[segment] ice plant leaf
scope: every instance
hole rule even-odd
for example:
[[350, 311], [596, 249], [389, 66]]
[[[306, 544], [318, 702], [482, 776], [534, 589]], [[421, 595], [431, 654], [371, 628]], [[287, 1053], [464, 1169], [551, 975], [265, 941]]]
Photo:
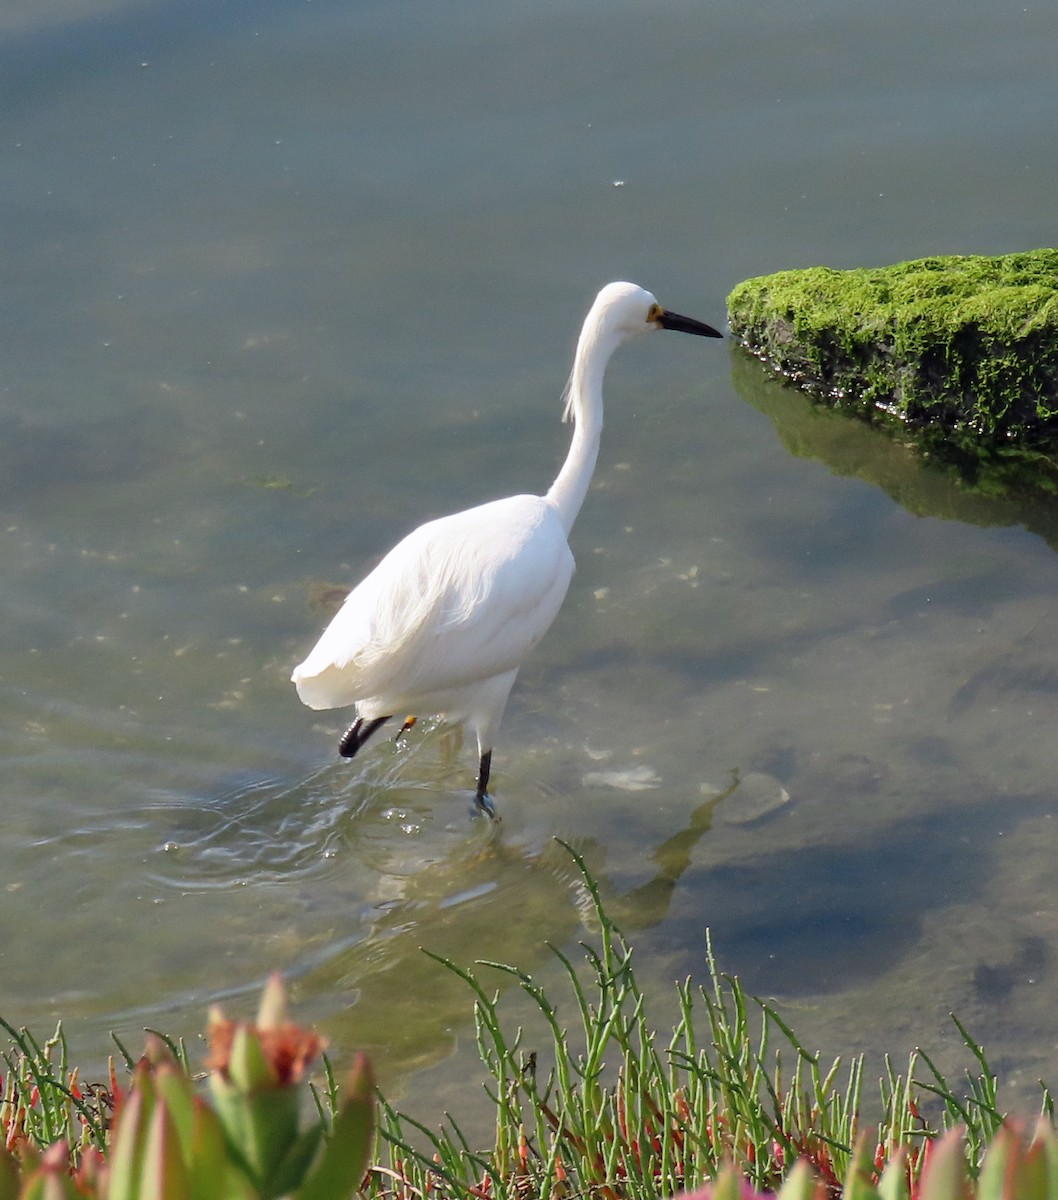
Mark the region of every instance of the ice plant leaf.
[[150, 1065], [145, 1059], [137, 1064], [131, 1090], [116, 1116], [110, 1156], [110, 1176], [108, 1200], [139, 1200], [142, 1164], [145, 1150], [148, 1124], [156, 1102], [155, 1090]]
[[335, 1118], [331, 1134], [319, 1159], [305, 1183], [297, 1193], [297, 1200], [343, 1200], [357, 1191], [367, 1168], [374, 1127], [374, 1079], [369, 1060], [362, 1052], [355, 1060], [345, 1101]]
[[920, 1200], [966, 1200], [969, 1194], [962, 1129], [952, 1129], [939, 1140], [929, 1144], [929, 1153], [922, 1175], [919, 1191]]
[[896, 1151], [892, 1154], [883, 1171], [877, 1189], [881, 1200], [910, 1200], [910, 1191], [908, 1175], [906, 1150], [902, 1147], [898, 1147]]
[[289, 1023], [285, 991], [281, 975], [273, 972], [262, 994], [257, 1021], [257, 1029], [262, 1030], [281, 1029]]
[[741, 1177], [732, 1164], [722, 1169], [711, 1190], [711, 1200], [743, 1200], [742, 1181]]
[[865, 1138], [862, 1134], [858, 1139], [850, 1160], [842, 1194], [843, 1200], [879, 1200], [878, 1192], [871, 1182], [873, 1166], [873, 1156]]
[[1019, 1132], [1005, 1124], [997, 1133], [985, 1156], [978, 1179], [977, 1192], [978, 1200], [1049, 1200], [1048, 1182], [1049, 1167], [1045, 1143], [1037, 1136], [1027, 1149]]
[[822, 1185], [814, 1175], [806, 1162], [802, 1159], [797, 1161], [793, 1169], [787, 1177], [777, 1195], [777, 1200], [819, 1200], [825, 1193]]
[[1048, 1165], [1045, 1149], [1041, 1143], [1034, 1141], [1021, 1155], [1019, 1166], [1014, 1182], [1014, 1187], [1019, 1200], [1049, 1200], [1048, 1183]]
[[249, 1091], [241, 1088], [217, 1072], [211, 1075], [210, 1085], [215, 1107], [229, 1145], [257, 1188], [267, 1191], [269, 1178], [289, 1152], [299, 1133], [300, 1097], [296, 1086], [270, 1086]]
[[0, 1147], [0, 1200], [17, 1200], [20, 1185], [18, 1165], [15, 1160], [7, 1151]]
[[264, 1200], [274, 1196], [285, 1196], [295, 1192], [304, 1180], [316, 1154], [323, 1136], [324, 1128], [320, 1120], [303, 1132], [289, 1148], [285, 1158], [278, 1164], [268, 1180], [268, 1191]]
[[79, 1200], [77, 1190], [68, 1172], [69, 1149], [64, 1140], [53, 1144], [35, 1163], [28, 1178], [24, 1181], [20, 1195], [20, 1200]]
[[977, 1190], [978, 1200], [1003, 1200], [1012, 1194], [1007, 1191], [1008, 1184], [1018, 1166], [1018, 1140], [1009, 1128], [1003, 1127], [999, 1131], [988, 1150], [985, 1156], [978, 1179]]
[[[243, 1189], [249, 1194], [249, 1185], [242, 1173], [242, 1164], [230, 1158], [222, 1127], [218, 1115], [196, 1096], [194, 1103], [191, 1148], [188, 1158], [190, 1191], [195, 1200], [233, 1200]], [[236, 1182], [243, 1180], [246, 1186], [237, 1191]]]
[[166, 1106], [180, 1140], [180, 1149], [185, 1161], [189, 1161], [191, 1156], [195, 1117], [195, 1098], [191, 1082], [186, 1073], [170, 1061], [158, 1068], [155, 1075], [155, 1086], [160, 1102]]
[[1047, 1193], [1049, 1197], [1058, 1197], [1058, 1138], [1053, 1127], [1050, 1122], [1041, 1117], [1033, 1139], [1033, 1146], [1039, 1146], [1045, 1163]]
[[228, 1073], [233, 1083], [242, 1091], [248, 1093], [260, 1088], [274, 1086], [279, 1080], [264, 1052], [259, 1034], [253, 1027], [239, 1024], [236, 1028], [232, 1042]]
[[180, 1149], [180, 1138], [167, 1105], [162, 1101], [155, 1105], [151, 1119], [143, 1162], [143, 1176], [139, 1194], [142, 1200], [190, 1200], [191, 1195], [188, 1183], [188, 1174]]

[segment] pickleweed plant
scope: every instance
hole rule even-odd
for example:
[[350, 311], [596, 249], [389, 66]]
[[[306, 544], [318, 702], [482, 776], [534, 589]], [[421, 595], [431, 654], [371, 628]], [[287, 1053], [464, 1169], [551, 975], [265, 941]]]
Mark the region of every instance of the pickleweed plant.
[[106, 1147], [108, 1127], [120, 1089], [113, 1061], [109, 1062], [108, 1083], [87, 1085], [80, 1082], [78, 1070], [69, 1067], [66, 1039], [60, 1022], [53, 1036], [40, 1043], [27, 1029], [16, 1029], [0, 1017], [0, 1025], [11, 1038], [11, 1049], [1, 1054], [6, 1069], [0, 1079], [0, 1145], [10, 1152], [24, 1146], [44, 1148], [63, 1140], [70, 1148], [75, 1162], [89, 1147], [101, 1152]]
[[[207, 1086], [197, 1086], [183, 1046], [153, 1032], [142, 1059], [133, 1064], [123, 1050], [132, 1081], [119, 1080], [112, 1063], [107, 1086], [87, 1087], [69, 1067], [61, 1030], [44, 1044], [4, 1023], [13, 1040], [0, 1090], [0, 1200], [345, 1200], [358, 1192], [371, 1200], [653, 1200], [692, 1193], [700, 1200], [960, 1200], [1058, 1200], [1058, 1149], [1051, 1096], [1045, 1088], [1037, 1133], [1028, 1140], [1007, 1122], [987, 1058], [962, 1024], [955, 1022], [974, 1066], [952, 1084], [925, 1052], [915, 1051], [902, 1073], [887, 1058], [870, 1125], [864, 1119], [864, 1058], [826, 1063], [803, 1045], [775, 1007], [748, 996], [737, 977], [721, 972], [707, 939], [704, 984], [677, 984], [677, 1019], [669, 1034], [659, 1034], [634, 971], [632, 948], [610, 917], [580, 854], [566, 846], [581, 875], [585, 927], [593, 932], [576, 953], [552, 946], [561, 985], [556, 999], [532, 975], [513, 964], [481, 961], [466, 966], [431, 956], [465, 983], [473, 1006], [474, 1032], [495, 1122], [487, 1145], [477, 1145], [451, 1113], [435, 1126], [377, 1096], [367, 1059], [356, 1058], [347, 1088], [340, 1090], [320, 1036], [291, 1022], [279, 977], [267, 984], [255, 1023], [210, 1014]], [[529, 1002], [531, 1022], [512, 1028], [494, 980], [514, 983]], [[323, 1066], [323, 1083], [309, 1081], [315, 1064]]]
[[[878, 1123], [868, 1130], [862, 1122], [864, 1058], [827, 1063], [804, 1047], [776, 1009], [747, 995], [737, 977], [720, 972], [707, 939], [705, 986], [678, 983], [679, 1018], [670, 1036], [659, 1036], [632, 968], [633, 949], [609, 916], [581, 855], [566, 845], [581, 874], [590, 902], [586, 925], [597, 930], [597, 941], [582, 945], [583, 963], [551, 946], [567, 985], [558, 1002], [530, 974], [511, 964], [480, 961], [468, 967], [440, 958], [438, 962], [465, 982], [473, 999], [477, 1043], [495, 1116], [494, 1145], [488, 1150], [473, 1150], [454, 1116], [434, 1129], [381, 1101], [380, 1150], [389, 1152], [387, 1175], [394, 1195], [505, 1197], [599, 1195], [607, 1199], [669, 1196], [718, 1178], [727, 1166], [759, 1193], [778, 1190], [797, 1162], [807, 1163], [816, 1184], [835, 1196], [865, 1155], [875, 1175], [897, 1158], [911, 1183], [918, 1180], [929, 1149], [946, 1130], [960, 1126], [967, 1171], [975, 1176], [986, 1148], [1003, 1124], [994, 1077], [979, 1045], [956, 1023], [979, 1071], [966, 1073], [967, 1095], [960, 1095], [923, 1052], [912, 1054], [905, 1074], [897, 1073], [888, 1059], [880, 1090]], [[539, 1028], [509, 1028], [488, 977], [495, 972], [514, 978], [541, 1017]], [[1051, 1115], [1050, 1095], [1045, 1091], [1043, 1110]], [[558, 1012], [574, 1014], [568, 1024]]]

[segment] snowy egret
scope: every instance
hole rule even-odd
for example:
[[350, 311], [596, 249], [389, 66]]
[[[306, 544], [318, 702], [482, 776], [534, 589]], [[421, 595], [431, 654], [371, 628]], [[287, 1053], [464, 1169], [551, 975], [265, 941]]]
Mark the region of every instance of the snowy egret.
[[567, 390], [564, 418], [575, 422], [570, 450], [548, 493], [507, 497], [424, 524], [404, 538], [349, 595], [306, 659], [291, 674], [301, 700], [315, 710], [355, 705], [356, 719], [338, 744], [341, 755], [351, 758], [382, 724], [397, 713], [428, 713], [470, 728], [477, 737], [476, 803], [492, 817], [494, 810], [487, 791], [494, 738], [521, 663], [551, 625], [566, 594], [575, 565], [567, 539], [587, 491], [597, 459], [603, 416], [602, 381], [608, 361], [618, 346], [640, 334], [660, 328], [709, 337], [723, 336], [710, 325], [664, 310], [650, 293], [631, 283], [614, 282], [601, 289], [582, 326]]

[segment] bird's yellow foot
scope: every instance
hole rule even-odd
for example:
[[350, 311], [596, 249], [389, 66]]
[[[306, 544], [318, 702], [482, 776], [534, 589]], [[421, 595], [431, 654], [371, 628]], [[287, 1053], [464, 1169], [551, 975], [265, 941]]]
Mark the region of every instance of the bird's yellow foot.
[[398, 743], [405, 733], [415, 726], [417, 722], [417, 717], [413, 715], [409, 715], [405, 719], [402, 725], [395, 736], [394, 741]]

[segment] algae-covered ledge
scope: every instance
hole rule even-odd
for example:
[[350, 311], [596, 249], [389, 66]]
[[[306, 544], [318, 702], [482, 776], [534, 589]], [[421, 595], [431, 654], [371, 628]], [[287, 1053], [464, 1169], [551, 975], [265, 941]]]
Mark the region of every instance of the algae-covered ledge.
[[887, 417], [924, 434], [936, 446], [938, 436], [965, 452], [969, 442], [978, 444], [983, 454], [1014, 446], [1034, 451], [1058, 448], [1058, 249], [1042, 249], [999, 256], [941, 256], [872, 269], [835, 270], [823, 267], [785, 271], [744, 281], [728, 296], [729, 324], [740, 343], [781, 375], [814, 395], [871, 419]]

